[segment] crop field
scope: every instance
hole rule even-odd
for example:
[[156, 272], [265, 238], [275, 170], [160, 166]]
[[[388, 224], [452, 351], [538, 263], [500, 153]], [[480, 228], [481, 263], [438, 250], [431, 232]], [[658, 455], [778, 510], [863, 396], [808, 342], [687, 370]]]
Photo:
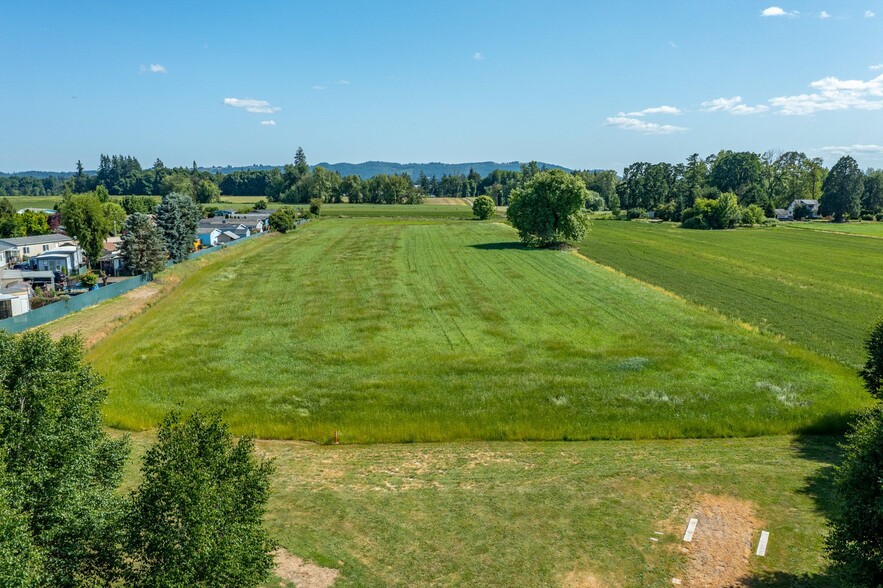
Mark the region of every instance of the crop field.
[[[831, 496], [830, 471], [839, 456], [834, 438], [781, 436], [739, 439], [565, 443], [464, 443], [319, 447], [303, 442], [258, 441], [258, 448], [276, 466], [267, 521], [273, 536], [292, 553], [340, 572], [335, 588], [386, 586], [561, 586], [665, 588], [676, 577], [689, 587], [692, 579], [713, 577], [718, 565], [725, 565], [731, 578], [752, 579], [746, 585], [759, 588], [833, 588], [839, 585], [823, 572], [823, 538]], [[769, 550], [764, 558], [753, 555], [761, 529], [770, 532]], [[701, 520], [691, 545], [681, 540], [688, 517]], [[139, 453], [151, 439], [151, 433], [137, 433], [132, 438]], [[126, 483], [135, 485], [137, 463], [132, 463]]]
[[461, 200], [459, 204], [428, 202], [416, 205], [392, 204], [323, 204], [321, 212], [322, 216], [393, 218], [412, 218], [462, 220], [473, 218], [472, 209]]
[[837, 223], [829, 222], [816, 221], [812, 222], [804, 222], [784, 223], [780, 226], [787, 228], [802, 229], [807, 229], [828, 232], [878, 237], [883, 237], [883, 222], [857, 222]]
[[787, 338], [821, 354], [832, 357], [856, 369], [864, 360], [863, 340], [873, 324], [883, 316], [883, 241], [821, 231], [779, 228], [720, 231], [701, 231], [681, 229], [672, 224], [653, 224], [633, 222], [596, 221], [578, 249], [586, 256], [631, 276], [669, 290], [696, 304], [714, 308], [727, 315]]
[[196, 270], [165, 298], [96, 345], [88, 356], [107, 378], [110, 395], [104, 414], [109, 425], [131, 429], [152, 428], [171, 407], [223, 409], [234, 430], [264, 437], [330, 441], [335, 430], [344, 443], [489, 439], [517, 440], [728, 436], [840, 429], [851, 412], [867, 404], [857, 377], [846, 367], [694, 307], [567, 252], [523, 249], [511, 227], [495, 223], [364, 219], [332, 219], [316, 222], [231, 260], [227, 265]]

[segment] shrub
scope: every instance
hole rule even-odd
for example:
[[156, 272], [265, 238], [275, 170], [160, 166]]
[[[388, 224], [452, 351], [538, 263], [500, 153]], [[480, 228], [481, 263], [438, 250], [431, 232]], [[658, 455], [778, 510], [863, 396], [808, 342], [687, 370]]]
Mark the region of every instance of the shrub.
[[494, 201], [489, 196], [483, 195], [476, 198], [473, 203], [472, 209], [474, 217], [480, 220], [489, 220], [494, 214], [496, 210]]
[[727, 229], [735, 227], [742, 219], [743, 209], [738, 204], [735, 194], [729, 193], [723, 193], [716, 200], [697, 198], [693, 207], [686, 209], [682, 216], [682, 227], [690, 229]]
[[763, 209], [759, 206], [755, 204], [752, 204], [742, 209], [741, 224], [750, 226], [757, 225], [761, 225], [764, 221], [766, 217]]
[[666, 221], [675, 220], [677, 213], [677, 204], [673, 201], [668, 201], [670, 202], [658, 206], [655, 210], [655, 217], [661, 220]]
[[794, 207], [792, 214], [792, 218], [796, 221], [801, 220], [810, 216], [810, 210], [808, 206], [802, 203]]
[[281, 233], [285, 233], [296, 228], [298, 217], [297, 219], [297, 214], [293, 208], [288, 206], [283, 206], [275, 211], [269, 216], [268, 221], [271, 229]]
[[875, 216], [875, 220], [879, 222], [882, 221], [883, 221], [883, 212], [879, 213], [878, 212]]
[[883, 498], [883, 407], [878, 406], [861, 416], [847, 437], [844, 460], [835, 470], [835, 487], [837, 491], [831, 525], [831, 531], [826, 541], [829, 557], [835, 565], [835, 569], [851, 586], [883, 586]]
[[312, 216], [316, 216], [320, 215], [321, 206], [322, 204], [322, 200], [318, 198], [312, 198], [309, 202], [309, 210]]
[[95, 286], [98, 282], [99, 278], [97, 274], [91, 271], [88, 271], [80, 276], [80, 280], [82, 284], [86, 287], [90, 289]]
[[860, 218], [861, 218], [862, 221], [874, 221], [875, 219], [874, 215], [870, 214], [862, 214]]
[[642, 208], [637, 207], [633, 208], [627, 210], [626, 215], [629, 220], [633, 220], [637, 219], [646, 218], [647, 214], [646, 215], [646, 210]]
[[595, 212], [603, 210], [605, 205], [603, 197], [597, 192], [589, 189], [588, 194], [589, 194], [585, 202], [585, 207], [587, 211]]
[[267, 206], [267, 201], [264, 199], [259, 199], [254, 205], [254, 210], [266, 210]]

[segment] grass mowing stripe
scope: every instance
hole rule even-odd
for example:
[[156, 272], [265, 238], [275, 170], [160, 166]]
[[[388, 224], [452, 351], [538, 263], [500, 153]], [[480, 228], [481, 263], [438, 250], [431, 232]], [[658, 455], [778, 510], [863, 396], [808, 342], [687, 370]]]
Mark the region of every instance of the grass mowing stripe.
[[94, 348], [89, 357], [108, 379], [110, 395], [106, 413], [109, 424], [136, 429], [152, 427], [170, 407], [224, 409], [236, 432], [256, 432], [259, 436], [329, 441], [336, 429], [344, 442], [435, 441], [462, 439], [572, 439], [750, 435], [839, 428], [851, 412], [867, 404], [857, 378], [846, 367], [746, 329], [566, 252], [527, 249], [516, 245], [513, 229], [494, 223], [337, 219], [318, 222], [278, 239], [274, 251], [243, 257], [228, 267], [197, 273], [166, 299]]
[[784, 336], [817, 352], [831, 356], [854, 368], [863, 361], [863, 339], [872, 322], [883, 316], [883, 276], [876, 270], [883, 262], [883, 242], [871, 239], [859, 239], [818, 231], [781, 228], [726, 231], [691, 231], [664, 224], [631, 223], [596, 221], [580, 248], [581, 252], [591, 258], [641, 280], [658, 285], [692, 302], [716, 309], [729, 316]]

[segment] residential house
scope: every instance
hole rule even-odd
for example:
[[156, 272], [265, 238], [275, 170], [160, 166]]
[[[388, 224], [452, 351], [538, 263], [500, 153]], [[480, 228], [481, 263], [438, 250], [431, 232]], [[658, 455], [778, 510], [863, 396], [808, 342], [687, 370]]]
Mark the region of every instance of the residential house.
[[30, 285], [24, 282], [16, 282], [0, 289], [0, 319], [8, 318], [20, 315], [30, 311], [30, 298], [32, 294]]
[[80, 269], [84, 264], [84, 259], [82, 250], [77, 245], [66, 245], [44, 252], [32, 257], [28, 260], [32, 269], [39, 271], [47, 271], [60, 272], [66, 275], [74, 275], [78, 273]]
[[0, 257], [4, 262], [4, 267], [13, 263], [19, 263], [39, 254], [51, 251], [63, 246], [76, 246], [77, 241], [68, 236], [56, 234], [0, 239], [0, 251], [4, 251], [4, 255]]
[[237, 240], [241, 237], [234, 232], [227, 230], [221, 233], [218, 238], [218, 243], [222, 244]]
[[208, 226], [210, 227], [199, 227], [197, 231], [199, 242], [202, 247], [212, 247], [218, 245], [218, 238], [221, 234], [221, 230], [219, 228]]
[[821, 218], [819, 211], [819, 201], [814, 199], [794, 199], [788, 207], [787, 211], [793, 220], [794, 211], [798, 206], [803, 205], [809, 210], [809, 214], [807, 218]]
[[775, 209], [775, 218], [779, 221], [789, 221], [793, 220], [793, 216], [788, 210], [784, 209]]

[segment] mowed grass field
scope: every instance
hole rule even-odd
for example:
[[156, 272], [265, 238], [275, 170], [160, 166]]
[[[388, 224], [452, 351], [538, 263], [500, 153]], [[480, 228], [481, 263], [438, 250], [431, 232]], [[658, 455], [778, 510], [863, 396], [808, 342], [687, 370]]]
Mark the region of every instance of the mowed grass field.
[[[718, 564], [729, 566], [752, 587], [781, 588], [788, 586], [831, 588], [839, 585], [824, 573], [823, 542], [831, 499], [830, 470], [839, 457], [834, 438], [781, 436], [743, 439], [561, 443], [473, 443], [324, 446], [295, 442], [262, 441], [257, 449], [276, 464], [267, 521], [274, 538], [289, 551], [315, 563], [341, 571], [335, 587], [432, 586], [561, 586], [665, 588], [677, 577], [690, 587], [690, 579], [713, 573]], [[691, 545], [681, 541], [688, 518], [695, 516], [701, 520]], [[753, 555], [761, 529], [771, 533], [765, 558]], [[149, 432], [132, 437], [138, 453], [153, 439]], [[133, 486], [138, 478], [136, 461], [130, 465], [126, 483]], [[738, 516], [751, 516], [753, 524], [740, 530]]]
[[639, 279], [672, 291], [697, 304], [714, 308], [725, 314], [783, 336], [821, 354], [832, 357], [856, 369], [864, 360], [863, 341], [871, 328], [883, 315], [883, 241], [822, 231], [784, 228], [702, 231], [681, 229], [671, 223], [657, 224], [596, 220], [579, 250], [588, 257]]
[[730, 436], [840, 429], [845, 418], [868, 402], [852, 370], [797, 347], [754, 332], [567, 252], [524, 249], [509, 226], [493, 223], [363, 219], [334, 219], [317, 221], [233, 259], [227, 265], [196, 270], [168, 296], [90, 349], [89, 358], [106, 378], [110, 393], [105, 413], [108, 425], [131, 429], [152, 428], [172, 407], [223, 409], [235, 431], [264, 437], [329, 442], [337, 430], [343, 443], [476, 439], [526, 440]]
[[780, 226], [784, 228], [803, 229], [837, 233], [843, 233], [851, 235], [859, 235], [875, 237], [883, 237], [883, 222], [873, 222], [867, 221], [857, 222], [853, 221], [844, 223], [837, 223], [821, 221], [814, 221], [810, 222], [804, 222], [782, 223]]

